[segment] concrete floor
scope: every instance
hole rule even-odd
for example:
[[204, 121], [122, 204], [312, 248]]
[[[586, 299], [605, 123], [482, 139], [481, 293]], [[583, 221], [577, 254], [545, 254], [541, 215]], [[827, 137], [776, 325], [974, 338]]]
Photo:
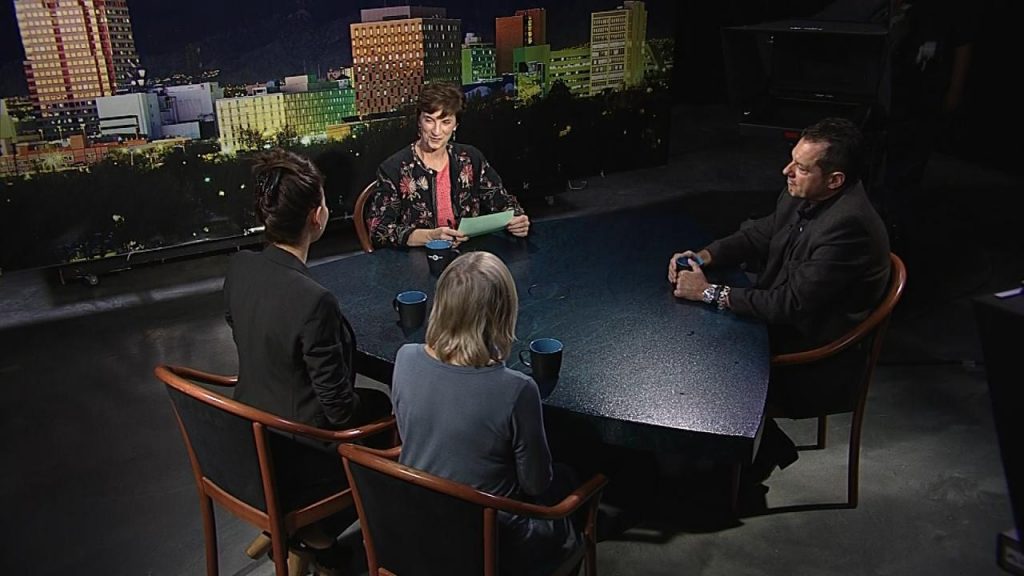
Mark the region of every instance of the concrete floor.
[[[914, 239], [906, 245], [910, 277], [907, 297], [897, 310], [869, 398], [862, 449], [860, 506], [855, 510], [786, 508], [800, 505], [837, 503], [844, 498], [848, 417], [833, 417], [827, 450], [804, 452], [799, 462], [769, 479], [764, 511], [753, 505], [738, 519], [727, 513], [713, 471], [705, 474], [664, 455], [656, 482], [659, 505], [647, 505], [641, 523], [598, 547], [601, 574], [996, 574], [994, 537], [1012, 523], [970, 303], [971, 295], [999, 290], [1024, 278], [1024, 245], [1019, 238], [1021, 210], [993, 210], [970, 193], [982, 186], [997, 201], [1013, 193], [1009, 176], [939, 156], [929, 168], [928, 186], [936, 202], [923, 211]], [[191, 471], [164, 390], [151, 373], [157, 362], [181, 363], [221, 372], [233, 372], [237, 362], [228, 327], [223, 323], [219, 285], [225, 254], [141, 268], [103, 278], [100, 286], [59, 285], [50, 271], [23, 271], [0, 276], [0, 383], [6, 399], [0, 405], [0, 499], [4, 504], [0, 574], [190, 575], [204, 573], [202, 533]], [[554, 205], [527, 206], [535, 218], [571, 217], [674, 197], [715, 235], [729, 232], [748, 216], [771, 210], [786, 153], [772, 141], [750, 141], [706, 118], [723, 118], [716, 110], [678, 110], [673, 154], [668, 166], [592, 179], [584, 190], [562, 194]], [[255, 531], [224, 513], [218, 523], [222, 574], [272, 574], [269, 562], [250, 562], [241, 551]], [[350, 235], [342, 231], [321, 243], [314, 259], [340, 258], [356, 248]], [[799, 443], [810, 443], [814, 431], [811, 422], [783, 422]], [[969, 241], [971, 258], [951, 271], [946, 262]]]

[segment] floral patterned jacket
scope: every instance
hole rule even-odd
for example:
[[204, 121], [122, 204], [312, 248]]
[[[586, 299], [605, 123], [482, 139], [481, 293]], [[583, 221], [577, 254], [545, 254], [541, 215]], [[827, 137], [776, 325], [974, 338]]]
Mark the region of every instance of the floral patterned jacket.
[[[415, 153], [413, 144], [399, 151], [384, 161], [378, 168], [377, 191], [372, 198], [367, 219], [368, 228], [373, 244], [382, 247], [405, 246], [409, 235], [413, 230], [439, 227], [435, 213], [437, 172], [425, 166]], [[511, 209], [518, 215], [524, 213], [517, 199], [504, 188], [499, 176], [476, 147], [458, 143], [449, 143], [448, 148], [453, 212], [458, 220], [466, 216], [478, 216]]]

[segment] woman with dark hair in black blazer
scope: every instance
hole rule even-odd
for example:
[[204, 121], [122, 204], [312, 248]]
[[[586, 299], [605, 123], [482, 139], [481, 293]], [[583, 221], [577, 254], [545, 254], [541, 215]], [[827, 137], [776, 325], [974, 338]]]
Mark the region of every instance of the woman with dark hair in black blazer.
[[[353, 360], [355, 336], [334, 295], [310, 276], [306, 264], [310, 245], [321, 237], [330, 215], [324, 199], [322, 174], [307, 158], [282, 150], [275, 150], [260, 156], [254, 165], [256, 214], [265, 227], [267, 245], [262, 252], [243, 251], [232, 257], [224, 284], [226, 315], [238, 350], [239, 370], [234, 399], [290, 420], [321, 428], [348, 429], [389, 415], [392, 408], [386, 394], [373, 389], [354, 389], [355, 373]], [[345, 485], [345, 475], [333, 446], [298, 441], [275, 462], [280, 490], [298, 501], [314, 501]], [[297, 535], [307, 546], [322, 550], [316, 554], [320, 574], [330, 574], [329, 565], [342, 563], [332, 537], [356, 519], [351, 511], [328, 519]]]
[[353, 358], [355, 339], [353, 330], [341, 312], [335, 296], [310, 276], [306, 264], [310, 245], [321, 237], [329, 218], [319, 170], [308, 159], [283, 150], [275, 150], [259, 157], [254, 165], [256, 212], [269, 243], [261, 253], [242, 251], [231, 259], [224, 285], [227, 322], [231, 325], [239, 356], [239, 376], [234, 399], [285, 418], [317, 427], [339, 429], [349, 428], [390, 413], [390, 405], [382, 392], [353, 388], [355, 377]]

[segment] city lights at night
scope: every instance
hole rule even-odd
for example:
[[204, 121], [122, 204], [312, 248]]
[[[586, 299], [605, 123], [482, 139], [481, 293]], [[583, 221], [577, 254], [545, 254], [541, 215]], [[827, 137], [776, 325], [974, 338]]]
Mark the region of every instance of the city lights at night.
[[[89, 239], [62, 231], [38, 246], [6, 241], [0, 268], [51, 265], [128, 249], [154, 249], [196, 237], [212, 218], [225, 219], [237, 235], [256, 224], [245, 189], [246, 167], [252, 154], [275, 147], [293, 148], [313, 157], [348, 156], [359, 182], [368, 178], [386, 151], [412, 136], [408, 115], [420, 87], [427, 82], [459, 83], [470, 102], [465, 131], [500, 164], [507, 183], [523, 190], [545, 190], [551, 147], [572, 155], [573, 143], [606, 132], [635, 158], [625, 158], [618, 169], [650, 163], [663, 156], [665, 136], [651, 119], [624, 109], [615, 94], [654, 88], [654, 100], [667, 92], [673, 40], [663, 29], [656, 37], [657, 15], [671, 10], [671, 2], [579, 3], [572, 7], [495, 10], [488, 16], [464, 2], [442, 2], [435, 6], [350, 7], [351, 13], [314, 4], [285, 15], [267, 7], [253, 12], [237, 26], [265, 29], [268, 45], [297, 47], [244, 67], [227, 65], [224, 31], [207, 28], [235, 17], [222, 6], [208, 7], [210, 21], [202, 26], [153, 12], [152, 7], [127, 0], [56, 1], [16, 0], [3, 25], [16, 33], [5, 52], [24, 59], [6, 64], [0, 112], [0, 176], [6, 181], [4, 203], [16, 207], [3, 215], [17, 224], [26, 220], [14, 214], [46, 198], [86, 195], [98, 211], [141, 202], [139, 194], [163, 194], [160, 204], [175, 203], [175, 210], [129, 219], [117, 228], [100, 219], [84, 223]], [[563, 119], [552, 119], [557, 129], [540, 141], [528, 128], [551, 100], [564, 102]], [[334, 214], [340, 218], [351, 206], [349, 183], [327, 181]], [[567, 155], [557, 165], [582, 175], [607, 169]], [[310, 45], [299, 30], [327, 29], [338, 38], [321, 45]], [[64, 231], [81, 229], [89, 208], [59, 216]], [[596, 118], [641, 124], [635, 137]], [[86, 27], [109, 31], [99, 41], [85, 33]], [[158, 228], [150, 223], [172, 216]], [[54, 32], [65, 40], [55, 45]]]

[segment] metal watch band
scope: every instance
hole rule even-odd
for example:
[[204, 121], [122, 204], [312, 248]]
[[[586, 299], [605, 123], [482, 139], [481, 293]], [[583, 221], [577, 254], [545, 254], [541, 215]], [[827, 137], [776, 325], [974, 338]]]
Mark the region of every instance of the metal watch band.
[[718, 298], [719, 294], [720, 287], [715, 284], [710, 284], [702, 291], [702, 301], [707, 304], [715, 304]]
[[723, 286], [718, 290], [717, 299], [717, 306], [719, 310], [724, 310], [729, 308], [728, 297], [731, 290], [730, 286]]

